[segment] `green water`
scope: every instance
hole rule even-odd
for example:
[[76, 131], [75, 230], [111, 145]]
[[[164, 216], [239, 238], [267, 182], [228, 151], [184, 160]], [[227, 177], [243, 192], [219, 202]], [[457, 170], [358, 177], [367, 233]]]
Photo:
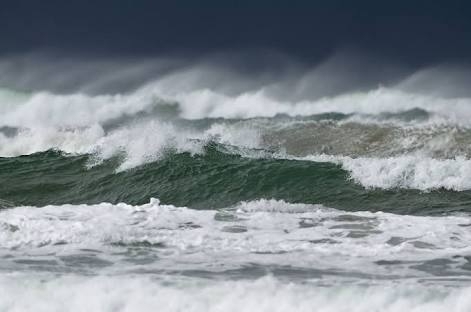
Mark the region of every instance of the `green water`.
[[322, 204], [329, 207], [352, 211], [361, 210], [392, 212], [402, 214], [433, 215], [464, 211], [471, 211], [471, 191], [458, 192], [442, 190], [425, 192], [403, 189], [367, 189], [351, 180], [348, 173], [337, 164], [268, 158], [262, 159], [245, 158], [241, 156], [221, 152], [217, 145], [209, 144], [203, 153], [196, 155], [185, 153], [168, 153], [159, 160], [127, 171], [117, 172], [120, 161], [119, 157], [111, 159], [90, 168], [90, 155], [67, 156], [55, 151], [51, 151], [13, 158], [0, 158], [0, 197], [6, 204], [42, 206], [52, 204], [66, 204], [97, 203], [102, 202], [138, 204], [147, 203], [151, 197], [160, 199], [162, 203], [201, 209], [216, 209], [233, 205], [239, 202], [266, 198], [281, 199], [288, 202]]

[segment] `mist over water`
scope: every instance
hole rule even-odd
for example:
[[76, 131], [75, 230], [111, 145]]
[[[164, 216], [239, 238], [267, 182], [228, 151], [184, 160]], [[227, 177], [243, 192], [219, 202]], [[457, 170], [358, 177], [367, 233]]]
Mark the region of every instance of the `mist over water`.
[[[0, 310], [18, 311], [31, 309], [33, 301], [37, 310], [83, 310], [83, 300], [91, 311], [170, 310], [214, 311], [229, 310], [294, 310], [349, 311], [353, 303], [358, 311], [441, 311], [445, 306], [454, 311], [467, 311], [471, 306], [468, 299], [470, 271], [469, 216], [471, 209], [471, 94], [468, 87], [471, 70], [461, 64], [441, 64], [415, 69], [374, 56], [351, 51], [338, 52], [313, 65], [267, 50], [245, 52], [217, 53], [199, 57], [122, 58], [74, 57], [44, 52], [1, 57], [0, 62], [0, 291], [8, 295], [0, 299]], [[95, 300], [86, 300], [92, 292]]]

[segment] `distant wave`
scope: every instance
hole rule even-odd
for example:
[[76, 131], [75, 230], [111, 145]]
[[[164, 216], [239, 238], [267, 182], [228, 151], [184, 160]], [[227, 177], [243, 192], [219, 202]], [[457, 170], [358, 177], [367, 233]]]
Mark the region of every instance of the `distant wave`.
[[201, 89], [186, 91], [165, 88], [158, 81], [146, 85], [131, 93], [108, 95], [108, 94], [92, 96], [80, 93], [65, 95], [46, 92], [37, 92], [29, 94], [20, 94], [14, 91], [6, 90], [0, 91], [1, 106], [0, 126], [9, 126], [20, 127], [52, 125], [65, 127], [86, 126], [125, 116], [148, 111], [159, 105], [176, 105], [178, 109], [178, 116], [185, 119], [222, 118], [243, 119], [257, 117], [273, 117], [279, 114], [285, 114], [289, 116], [307, 116], [334, 112], [346, 114], [366, 114], [397, 113], [418, 108], [440, 116], [445, 123], [468, 125], [470, 114], [468, 109], [471, 104], [471, 98], [444, 98], [404, 92], [393, 88], [380, 87], [367, 92], [355, 92], [312, 100], [294, 101], [278, 100], [262, 89], [231, 96], [211, 89]]

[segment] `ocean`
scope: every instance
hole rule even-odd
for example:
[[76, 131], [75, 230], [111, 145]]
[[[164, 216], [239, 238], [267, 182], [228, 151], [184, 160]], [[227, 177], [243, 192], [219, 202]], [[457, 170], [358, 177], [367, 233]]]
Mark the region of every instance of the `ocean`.
[[127, 90], [110, 92], [73, 90], [2, 88], [0, 94], [0, 311], [398, 311], [471, 311], [471, 97], [442, 95], [435, 92], [414, 92], [398, 83], [314, 97], [277, 96], [272, 84], [250, 89], [243, 78], [233, 82], [243, 86], [237, 92], [218, 85], [219, 76], [212, 76], [212, 87], [199, 87], [199, 80], [209, 76], [208, 71], [195, 75], [194, 69], [177, 72]]

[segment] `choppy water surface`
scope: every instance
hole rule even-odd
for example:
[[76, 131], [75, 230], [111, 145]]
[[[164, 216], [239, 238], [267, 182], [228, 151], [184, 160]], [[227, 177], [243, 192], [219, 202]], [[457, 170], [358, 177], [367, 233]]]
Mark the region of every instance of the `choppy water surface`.
[[391, 87], [310, 100], [277, 100], [260, 90], [231, 96], [211, 89], [171, 90], [157, 81], [131, 92], [116, 95], [58, 94], [51, 92], [23, 93], [6, 89], [0, 91], [0, 311], [150, 311], [154, 310], [185, 311], [313, 311], [467, 311], [471, 309], [471, 215], [471, 99], [412, 94]]

